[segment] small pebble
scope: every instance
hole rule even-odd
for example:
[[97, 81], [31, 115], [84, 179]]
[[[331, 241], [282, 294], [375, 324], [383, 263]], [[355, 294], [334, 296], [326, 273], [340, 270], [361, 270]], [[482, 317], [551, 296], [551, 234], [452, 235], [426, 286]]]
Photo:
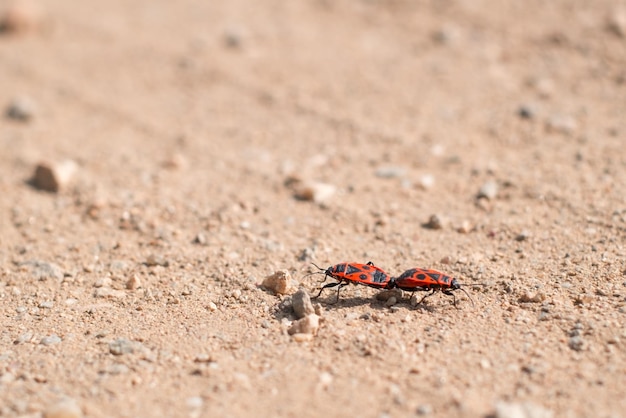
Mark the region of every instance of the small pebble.
[[211, 355], [206, 353], [202, 353], [202, 354], [197, 355], [194, 360], [194, 362], [199, 363], [206, 363], [215, 362], [215, 361]]
[[292, 291], [291, 282], [291, 278], [290, 274], [288, 270], [282, 269], [283, 270], [278, 270], [264, 279], [261, 286], [277, 294], [286, 294]]
[[331, 385], [334, 379], [332, 374], [328, 372], [321, 372], [319, 376], [319, 384], [321, 388], [326, 389]]
[[436, 214], [432, 214], [429, 219], [423, 226], [430, 229], [437, 230], [444, 228], [447, 223], [447, 218], [446, 220], [443, 216]]
[[390, 307], [396, 304], [397, 302], [397, 300], [395, 296], [392, 296], [388, 298], [385, 303], [385, 306]]
[[58, 336], [54, 334], [42, 338], [40, 342], [41, 344], [46, 346], [58, 344], [62, 342], [62, 339]]
[[200, 396], [195, 396], [187, 398], [186, 403], [188, 408], [193, 409], [199, 409], [203, 406], [204, 402], [203, 398]]
[[166, 160], [163, 161], [162, 166], [167, 169], [174, 170], [183, 168], [187, 165], [187, 161], [183, 155], [178, 153], [173, 154], [168, 156]]
[[450, 24], [446, 24], [439, 28], [432, 33], [432, 39], [436, 42], [443, 45], [448, 45], [458, 41], [462, 37], [461, 32], [459, 27]]
[[21, 344], [26, 343], [31, 341], [33, 337], [33, 333], [29, 332], [28, 332], [21, 334], [13, 343], [17, 345], [17, 344]]
[[238, 28], [229, 28], [224, 32], [223, 37], [224, 44], [228, 47], [234, 49], [239, 49], [242, 45], [243, 39], [244, 37], [242, 29]]
[[126, 298], [126, 294], [123, 290], [118, 290], [107, 287], [99, 287], [101, 288], [96, 288], [93, 295], [97, 298], [116, 299]]
[[316, 203], [323, 203], [331, 199], [336, 191], [336, 187], [330, 184], [319, 182], [304, 182], [295, 186], [294, 190], [294, 194], [297, 199], [307, 201], [312, 201]]
[[531, 80], [530, 84], [535, 90], [541, 98], [548, 98], [553, 95], [555, 90], [554, 83], [551, 79], [547, 78], [538, 78], [540, 79]]
[[493, 180], [489, 180], [482, 185], [477, 194], [477, 199], [484, 198], [492, 200], [497, 196], [498, 191], [498, 187], [497, 182]]
[[43, 14], [41, 8], [37, 2], [24, 0], [10, 2], [9, 6], [5, 9], [3, 14], [0, 18], [0, 32], [15, 34], [21, 34], [33, 31], [41, 26]]
[[593, 302], [594, 298], [593, 296], [589, 294], [584, 293], [577, 295], [574, 299], [574, 304], [577, 305], [587, 305]]
[[72, 160], [65, 160], [57, 162], [41, 162], [35, 167], [35, 171], [31, 181], [32, 185], [36, 188], [42, 190], [55, 193], [60, 191], [68, 186], [78, 169], [78, 165]]
[[493, 208], [493, 204], [490, 200], [485, 197], [481, 197], [476, 199], [476, 206], [482, 210], [486, 212], [491, 212]]
[[105, 371], [107, 374], [114, 375], [120, 375], [128, 373], [130, 370], [128, 366], [124, 364], [118, 363], [117, 363], [108, 367]]
[[315, 312], [314, 308], [311, 302], [310, 296], [305, 290], [301, 289], [296, 292], [292, 297], [292, 307], [295, 314], [298, 319], [303, 318], [310, 314], [314, 314]]
[[434, 176], [433, 176], [429, 174], [426, 174], [419, 177], [418, 181], [418, 185], [421, 189], [425, 190], [429, 190], [430, 189], [434, 186], [435, 180]]
[[102, 278], [98, 278], [94, 284], [94, 287], [98, 288], [105, 287], [109, 287], [112, 283], [112, 279], [109, 277], [100, 277]]
[[150, 267], [158, 266], [167, 267], [169, 266], [169, 261], [167, 260], [163, 257], [158, 255], [152, 254], [150, 254], [147, 258], [145, 262], [146, 265]]
[[24, 122], [26, 122], [32, 119], [36, 112], [36, 107], [33, 101], [29, 98], [24, 96], [15, 98], [9, 105], [6, 110], [6, 116], [12, 119]]
[[19, 264], [21, 265], [30, 266], [32, 269], [32, 273], [37, 279], [41, 280], [45, 280], [49, 278], [54, 279], [62, 279], [64, 275], [62, 269], [57, 265], [53, 263], [49, 263], [41, 261], [35, 260], [33, 261], [29, 261]]
[[292, 339], [296, 342], [303, 342], [310, 341], [313, 339], [313, 335], [311, 334], [297, 333], [292, 335]]
[[194, 239], [193, 243], [201, 245], [206, 245], [207, 241], [206, 235], [204, 233], [200, 232], [201, 233], [198, 233]]
[[135, 290], [141, 286], [141, 281], [138, 275], [134, 274], [126, 281], [126, 288], [129, 290]]
[[114, 340], [109, 343], [109, 352], [112, 354], [117, 356], [125, 354], [130, 354], [134, 352], [134, 343], [127, 339], [123, 338], [119, 338]]
[[521, 118], [526, 119], [532, 119], [536, 116], [536, 111], [533, 106], [525, 104], [521, 105], [518, 109], [518, 114]]
[[527, 231], [522, 231], [522, 232], [518, 234], [515, 238], [516, 241], [520, 242], [524, 241], [528, 239], [530, 235]]
[[428, 404], [422, 404], [418, 406], [416, 410], [417, 415], [423, 416], [432, 414], [433, 410], [432, 406]]
[[376, 170], [375, 175], [380, 178], [395, 178], [402, 177], [405, 173], [406, 170], [402, 167], [392, 166], [388, 166], [386, 167], [381, 167]]
[[493, 415], [494, 418], [553, 418], [554, 416], [553, 412], [539, 405], [529, 402], [517, 403], [513, 403], [500, 401], [496, 404], [495, 411]]
[[457, 229], [457, 232], [464, 234], [466, 234], [470, 232], [474, 229], [474, 226], [468, 220], [464, 220], [461, 224]]
[[616, 8], [612, 10], [607, 20], [607, 29], [614, 34], [622, 38], [626, 38], [626, 8]]
[[544, 293], [540, 292], [531, 292], [529, 291], [525, 293], [519, 298], [520, 302], [533, 303], [538, 303], [542, 302], [546, 299], [546, 295]]
[[44, 301], [39, 304], [38, 307], [44, 309], [52, 309], [54, 305], [55, 304], [51, 301]]
[[43, 413], [44, 418], [82, 418], [83, 414], [81, 409], [77, 402], [73, 400], [65, 400], [58, 403], [47, 408]]
[[315, 335], [319, 327], [319, 316], [315, 314], [310, 314], [303, 318], [293, 322], [292, 326], [288, 330], [288, 335], [301, 334], [308, 334]]
[[401, 289], [391, 289], [389, 290], [384, 290], [376, 294], [376, 299], [382, 301], [387, 301], [391, 298], [395, 298], [397, 300], [396, 301], [402, 298], [403, 293]]
[[583, 350], [585, 346], [585, 342], [581, 335], [573, 335], [569, 340], [568, 344], [569, 348], [575, 351], [581, 351]]
[[566, 115], [555, 115], [548, 119], [546, 123], [546, 127], [549, 132], [553, 132], [560, 133], [568, 135], [572, 134], [578, 127], [576, 120], [572, 116]]

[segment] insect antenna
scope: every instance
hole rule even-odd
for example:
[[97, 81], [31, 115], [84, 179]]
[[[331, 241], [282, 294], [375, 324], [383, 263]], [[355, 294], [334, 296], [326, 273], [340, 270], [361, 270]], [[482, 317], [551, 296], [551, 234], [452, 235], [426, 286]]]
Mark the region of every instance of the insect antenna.
[[310, 263], [320, 270], [321, 271], [316, 272], [312, 272], [302, 277], [304, 278], [309, 277], [309, 276], [317, 274], [323, 274], [325, 275], [324, 280], [323, 280], [319, 283], [322, 283], [326, 281], [328, 275], [326, 274], [326, 270], [322, 268], [321, 268], [314, 263]]
[[468, 297], [472, 304], [472, 306], [476, 306], [475, 305], [473, 300], [467, 291], [461, 287], [459, 287], [459, 291], [460, 290], [465, 293], [467, 297]]
[[314, 263], [310, 263], [317, 268], [319, 270], [323, 272], [326, 270], [318, 266]]

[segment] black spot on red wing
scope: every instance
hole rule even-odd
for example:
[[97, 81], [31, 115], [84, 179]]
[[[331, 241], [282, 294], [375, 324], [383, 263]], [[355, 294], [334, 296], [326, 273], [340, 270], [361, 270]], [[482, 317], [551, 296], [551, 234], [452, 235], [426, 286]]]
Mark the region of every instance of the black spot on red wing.
[[401, 275], [396, 279], [400, 281], [405, 280], [409, 278], [412, 278], [416, 271], [416, 269], [410, 269], [401, 274]]
[[378, 283], [384, 283], [388, 281], [388, 279], [389, 279], [387, 274], [381, 271], [376, 271], [373, 275], [373, 282]]
[[349, 275], [360, 272], [361, 271], [359, 268], [352, 265], [347, 265], [346, 268], [345, 274], [348, 275]]
[[371, 266], [366, 264], [367, 265], [362, 265], [362, 269], [365, 270], [369, 271], [369, 269], [370, 271], [372, 267]]
[[367, 281], [368, 279], [368, 275], [364, 274], [360, 274], [359, 277], [359, 279], [363, 281]]
[[426, 275], [424, 274], [418, 274], [417, 277], [417, 279], [421, 280], [425, 280], [426, 279]]
[[428, 276], [434, 280], [436, 282], [438, 282], [440, 277], [442, 276], [442, 274], [436, 273], [428, 273]]

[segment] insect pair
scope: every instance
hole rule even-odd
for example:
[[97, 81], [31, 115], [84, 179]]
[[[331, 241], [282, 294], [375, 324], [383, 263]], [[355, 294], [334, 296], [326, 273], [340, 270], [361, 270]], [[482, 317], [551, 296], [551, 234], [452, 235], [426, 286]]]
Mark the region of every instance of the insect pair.
[[383, 270], [374, 265], [371, 261], [365, 264], [357, 263], [342, 263], [331, 266], [326, 269], [321, 268], [314, 264], [313, 265], [321, 271], [313, 274], [325, 274], [324, 282], [329, 276], [338, 282], [329, 283], [323, 286], [315, 297], [319, 297], [325, 288], [337, 287], [337, 300], [338, 302], [340, 289], [350, 284], [360, 284], [380, 289], [389, 289], [398, 288], [402, 290], [411, 292], [420, 291], [430, 292], [419, 301], [420, 304], [428, 297], [439, 291], [446, 295], [453, 297], [453, 303], [456, 308], [456, 298], [453, 292], [457, 290], [463, 291], [474, 305], [473, 301], [469, 294], [463, 289], [457, 279], [435, 270], [417, 268], [409, 269], [397, 277], [392, 277]]

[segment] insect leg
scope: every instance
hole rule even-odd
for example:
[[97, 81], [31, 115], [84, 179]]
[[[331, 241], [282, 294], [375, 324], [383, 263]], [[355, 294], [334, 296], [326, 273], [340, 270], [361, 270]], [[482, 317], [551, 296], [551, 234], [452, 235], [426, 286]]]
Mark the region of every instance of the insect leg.
[[317, 299], [320, 296], [324, 289], [333, 287], [338, 286], [342, 284], [341, 282], [333, 282], [335, 283], [331, 283], [327, 284], [321, 288], [319, 292], [313, 299]]
[[418, 303], [419, 304], [421, 304], [427, 297], [431, 296], [435, 293], [436, 293], [438, 289], [434, 288], [436, 289], [432, 289], [432, 291], [423, 297]]
[[345, 287], [346, 286], [350, 284], [347, 282], [344, 283], [340, 283], [337, 290], [337, 294], [336, 301], [333, 303], [337, 303], [339, 300], [339, 295], [341, 288]]

